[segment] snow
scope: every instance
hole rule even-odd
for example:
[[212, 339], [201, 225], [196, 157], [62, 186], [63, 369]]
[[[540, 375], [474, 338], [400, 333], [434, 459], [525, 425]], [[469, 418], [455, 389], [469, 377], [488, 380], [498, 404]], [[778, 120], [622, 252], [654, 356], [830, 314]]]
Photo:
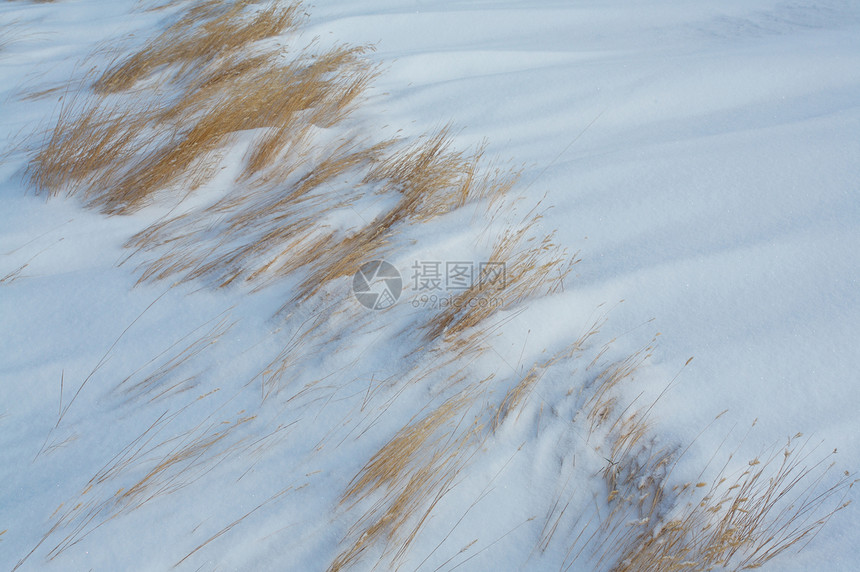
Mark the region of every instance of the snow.
[[[856, 406], [860, 403], [860, 137], [860, 6], [850, 0], [753, 0], [707, 3], [672, 0], [587, 2], [318, 0], [303, 35], [337, 43], [376, 44], [372, 57], [386, 66], [360, 116], [376, 129], [418, 136], [451, 121], [461, 149], [489, 140], [488, 154], [525, 167], [518, 190], [527, 204], [548, 207], [539, 227], [582, 258], [559, 293], [523, 304], [473, 366], [475, 373], [520, 374], [566, 347], [605, 313], [609, 318], [578, 372], [613, 338], [607, 358], [621, 359], [662, 335], [628, 396], [646, 402], [676, 380], [654, 408], [655, 432], [661, 442], [687, 444], [723, 410], [727, 412], [691, 445], [675, 477], [693, 479], [716, 451], [738, 450], [737, 466], [799, 431], [821, 445], [816, 455], [837, 448], [836, 472], [860, 467]], [[415, 324], [436, 310], [400, 304], [383, 318], [357, 309], [330, 314], [321, 300], [275, 315], [297, 287], [288, 281], [258, 291], [162, 281], [140, 285], [123, 243], [161, 214], [156, 207], [123, 217], [106, 217], [69, 198], [35, 196], [23, 179], [24, 153], [0, 156], [0, 529], [0, 566], [10, 570], [36, 546], [19, 570], [163, 570], [179, 563], [178, 570], [325, 570], [346, 533], [360, 515], [337, 502], [363, 464], [405, 424], [443, 401], [447, 371], [401, 387], [393, 380], [376, 389], [372, 381], [413, 374], [434, 364], [426, 358], [403, 357], [420, 346]], [[403, 570], [551, 570], [570, 563], [565, 552], [577, 529], [572, 516], [545, 553], [534, 552], [547, 514], [557, 497], [590, 512], [605, 462], [582, 426], [570, 423], [582, 404], [569, 396], [572, 375], [552, 369], [541, 379], [521, 415], [482, 442], [411, 548]], [[50, 124], [59, 95], [28, 101], [20, 94], [66, 81], [91, 51], [102, 43], [136, 45], [164, 23], [165, 12], [145, 12], [133, 1], [60, 0], [52, 3], [6, 2], [0, 5], [0, 149], [22, 142], [22, 135]], [[92, 522], [82, 516], [40, 544], [57, 506], [67, 511], [93, 476], [143, 433], [152, 439], [123, 475], [98, 483], [81, 498], [102, 499], [141, 479], [152, 462], [194, 438], [231, 428], [211, 459], [187, 473], [167, 471], [165, 485], [183, 487], [132, 510], [107, 504]], [[483, 260], [489, 252], [470, 211], [404, 231], [389, 259], [405, 274], [415, 260]], [[856, 506], [837, 514], [801, 553], [784, 552], [764, 570], [856, 570], [860, 555], [852, 532], [860, 528]], [[151, 401], [117, 391], [159, 368], [153, 357], [175, 353], [208, 331], [218, 339], [176, 370], [187, 391]], [[265, 368], [285, 346], [296, 350], [290, 391], [266, 401]], [[77, 525], [84, 534], [55, 559], [45, 558]], [[313, 337], [315, 323], [338, 335]], [[236, 453], [251, 440], [253, 453]], [[572, 570], [592, 570], [583, 559]], [[371, 569], [373, 556], [356, 569]]]

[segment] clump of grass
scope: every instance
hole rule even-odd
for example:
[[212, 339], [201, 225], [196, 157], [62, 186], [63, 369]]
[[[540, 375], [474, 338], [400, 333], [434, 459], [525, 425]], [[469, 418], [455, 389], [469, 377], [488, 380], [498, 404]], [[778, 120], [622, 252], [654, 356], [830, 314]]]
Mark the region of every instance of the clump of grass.
[[393, 207], [378, 216], [354, 233], [336, 241], [326, 238], [313, 249], [321, 255], [311, 261], [309, 277], [302, 283], [300, 298], [305, 298], [319, 291], [321, 285], [338, 278], [351, 276], [364, 261], [381, 257], [394, 232], [403, 224], [419, 224], [448, 213], [470, 202], [504, 194], [513, 186], [514, 178], [508, 175], [482, 176], [479, 165], [484, 152], [480, 147], [472, 156], [453, 149], [449, 126], [445, 127], [434, 134], [378, 161], [364, 178], [363, 183], [381, 187], [379, 193], [394, 193], [399, 198]]
[[[375, 67], [362, 57], [368, 47], [339, 46], [318, 54], [307, 50], [286, 62], [277, 48], [263, 49], [261, 54], [248, 53], [253, 43], [283, 33], [294, 25], [297, 4], [275, 4], [255, 13], [248, 8], [255, 3], [233, 1], [196, 4], [181, 21], [130, 58], [113, 66], [93, 82], [94, 93], [80, 100], [73, 97], [63, 101], [56, 126], [30, 164], [30, 177], [37, 188], [54, 194], [62, 192], [76, 194], [108, 213], [127, 213], [148, 204], [155, 193], [180, 184], [193, 191], [213, 176], [219, 153], [239, 132], [259, 132], [245, 166], [244, 177], [264, 171], [311, 125], [327, 126], [342, 120], [375, 74]], [[124, 91], [145, 80], [153, 80], [157, 71], [170, 73], [169, 80], [151, 81], [132, 92]]]
[[[598, 433], [609, 447], [596, 446], [607, 462], [601, 474], [606, 487], [609, 511], [601, 515], [598, 523], [586, 524], [561, 568], [570, 569], [588, 550], [591, 554], [590, 567], [618, 572], [742, 569], [757, 568], [816, 533], [834, 514], [849, 505], [845, 502], [832, 502], [854, 485], [847, 473], [830, 485], [822, 485], [833, 465], [826, 465], [830, 454], [816, 461], [807, 443], [797, 444], [800, 433], [762, 460], [754, 458], [739, 475], [727, 474], [733, 454], [714, 478], [677, 486], [671, 485], [671, 475], [683, 455], [679, 446], [665, 446], [655, 437], [650, 418], [653, 409], [675, 380], [646, 408], [634, 409], [635, 399], [622, 408], [618, 393], [623, 383], [628, 383], [653, 349], [651, 344], [626, 359], [609, 365], [596, 378], [597, 386], [585, 404], [590, 435]], [[552, 535], [543, 534], [540, 545], [545, 550]], [[553, 511], [546, 522], [561, 519]]]
[[154, 259], [142, 265], [141, 280], [160, 279], [177, 275], [183, 279], [211, 278], [218, 286], [226, 286], [238, 280], [255, 281], [269, 281], [286, 275], [309, 264], [319, 254], [323, 237], [329, 237], [329, 242], [336, 242], [333, 233], [320, 232], [319, 223], [330, 212], [348, 207], [362, 196], [362, 191], [347, 189], [343, 195], [332, 195], [331, 186], [338, 176], [347, 176], [374, 161], [390, 143], [385, 142], [367, 147], [351, 140], [322, 153], [304, 172], [282, 186], [241, 187], [213, 205], [197, 212], [182, 215], [155, 225], [131, 239], [127, 246], [156, 254]]
[[384, 189], [397, 193], [401, 200], [390, 216], [392, 224], [409, 219], [415, 222], [425, 222], [437, 216], [445, 214], [476, 200], [503, 196], [514, 186], [520, 174], [515, 171], [490, 173], [480, 169], [485, 153], [485, 144], [479, 145], [473, 154], [467, 154], [453, 147], [452, 126], [448, 125], [412, 144], [389, 155], [375, 165], [365, 180], [380, 182]]
[[530, 298], [557, 292], [563, 288], [564, 280], [578, 261], [575, 257], [569, 257], [565, 249], [554, 242], [553, 235], [535, 236], [531, 231], [540, 219], [540, 215], [530, 217], [520, 226], [504, 232], [494, 245], [489, 261], [494, 264], [485, 266], [485, 270], [470, 287], [456, 296], [454, 300], [432, 318], [426, 325], [426, 336], [430, 341], [439, 338], [450, 344], [469, 331], [499, 312], [510, 309]]
[[[491, 200], [508, 191], [514, 183], [514, 174], [480, 172], [483, 147], [471, 154], [453, 150], [450, 130], [446, 127], [421, 141], [403, 146], [390, 139], [371, 145], [349, 139], [311, 159], [297, 159], [301, 165], [288, 161], [281, 168], [284, 184], [272, 184], [272, 178], [264, 177], [259, 185], [240, 188], [212, 206], [196, 213], [180, 215], [142, 232], [128, 243], [133, 248], [157, 253], [155, 259], [143, 265], [142, 280], [159, 279], [178, 274], [185, 279], [212, 278], [221, 287], [239, 280], [268, 282], [303, 270], [305, 274], [295, 299], [305, 300], [335, 279], [351, 276], [364, 261], [382, 256], [393, 235], [402, 225], [417, 224], [447, 213], [472, 201]], [[321, 229], [319, 224], [332, 212], [349, 208], [368, 193], [398, 197], [393, 206], [353, 230]], [[358, 180], [355, 185], [333, 195], [333, 186], [339, 178]]]
[[756, 458], [748, 462], [748, 467], [736, 476], [727, 475], [725, 467], [712, 483], [689, 483], [680, 488], [680, 493], [695, 496], [697, 491], [704, 491], [703, 495], [677, 508], [672, 516], [653, 527], [649, 535], [641, 535], [638, 542], [629, 544], [619, 557], [613, 570], [619, 572], [645, 571], [710, 570], [719, 567], [729, 570], [758, 568], [787, 550], [801, 547], [802, 541], [810, 539], [837, 512], [848, 506], [843, 494], [854, 484], [847, 472], [832, 485], [821, 486], [833, 465], [828, 465], [829, 455], [812, 462], [813, 449], [808, 449], [808, 442], [797, 444], [798, 435], [763, 459]]
[[[318, 54], [309, 47], [290, 58], [261, 42], [295, 28], [299, 5], [271, 4], [259, 9], [255, 2], [231, 1], [194, 2], [179, 21], [132, 56], [119, 60], [92, 81], [94, 93], [78, 101], [73, 96], [63, 101], [56, 126], [29, 165], [29, 174], [36, 187], [50, 193], [72, 193], [110, 214], [130, 213], [164, 195], [182, 199], [216, 175], [218, 160], [241, 134], [254, 134], [233, 193], [205, 209], [179, 214], [136, 235], [128, 245], [157, 255], [142, 267], [142, 280], [179, 276], [183, 279], [212, 278], [221, 287], [239, 280], [271, 280], [305, 269], [296, 299], [307, 299], [333, 280], [352, 275], [362, 262], [382, 254], [394, 231], [403, 224], [424, 222], [476, 200], [492, 201], [510, 191], [518, 175], [514, 172], [483, 172], [484, 146], [471, 155], [453, 149], [450, 127], [395, 150], [391, 139], [371, 144], [348, 136], [341, 144], [317, 154], [313, 149], [312, 128], [339, 125], [350, 113], [379, 69], [364, 57], [368, 47], [339, 46]], [[367, 192], [399, 196], [395, 206], [353, 231], [324, 231], [318, 221], [335, 210], [347, 208]], [[334, 196], [331, 191], [336, 180], [358, 177], [358, 187]]]
[[392, 568], [404, 556], [433, 509], [454, 485], [454, 481], [473, 455], [481, 427], [470, 423], [464, 418], [473, 402], [473, 396], [466, 392], [448, 400], [424, 417], [407, 425], [373, 456], [349, 485], [340, 502], [352, 506], [375, 499], [372, 505], [347, 533], [348, 544], [329, 567], [330, 572], [348, 569], [378, 543], [382, 543], [382, 554], [377, 556], [380, 562], [387, 559]]
[[247, 1], [209, 0], [195, 3], [180, 20], [158, 36], [148, 42], [143, 49], [111, 65], [93, 84], [97, 93], [115, 93], [129, 89], [142, 80], [152, 77], [156, 72], [165, 71], [169, 74], [160, 81], [182, 79], [192, 68], [203, 68], [220, 57], [234, 55], [265, 39], [275, 37], [298, 25], [299, 4], [270, 3], [254, 13], [249, 14], [247, 8], [261, 2]]

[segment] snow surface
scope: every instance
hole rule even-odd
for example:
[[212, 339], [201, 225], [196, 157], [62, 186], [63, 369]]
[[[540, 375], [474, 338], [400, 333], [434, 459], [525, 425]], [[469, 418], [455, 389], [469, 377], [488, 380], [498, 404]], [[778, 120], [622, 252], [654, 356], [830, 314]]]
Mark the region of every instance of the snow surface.
[[[518, 192], [549, 207], [540, 227], [582, 258], [563, 293], [529, 303], [493, 344], [516, 371], [573, 340], [603, 308], [612, 307], [602, 333], [618, 356], [635, 350], [660, 331], [659, 344], [637, 383], [656, 393], [695, 355], [657, 407], [655, 432], [665, 443], [688, 442], [725, 408], [729, 410], [688, 451], [678, 472], [695, 476], [730, 431], [739, 446], [738, 463], [800, 431], [838, 452], [838, 470], [860, 468], [857, 411], [860, 395], [860, 5], [851, 0], [657, 1], [463, 1], [319, 0], [312, 8], [305, 36], [378, 46], [373, 57], [387, 65], [362, 113], [368, 121], [417, 135], [452, 120], [463, 148], [488, 138], [490, 154], [526, 165]], [[390, 315], [391, 328], [375, 332], [373, 315], [332, 317], [327, 323], [344, 334], [320, 347], [301, 328], [326, 308], [299, 307], [286, 323], [271, 317], [289, 295], [289, 284], [254, 292], [161, 282], [141, 286], [121, 244], [160, 214], [154, 208], [126, 217], [103, 217], [71, 199], [35, 197], [21, 177], [26, 158], [18, 152], [0, 161], [0, 532], [0, 568], [10, 569], [36, 547], [20, 570], [165, 570], [241, 516], [255, 512], [180, 564], [179, 570], [324, 570], [356, 516], [336, 503], [352, 477], [391, 435], [432, 402], [432, 384], [381, 394], [370, 406], [376, 416], [358, 412], [371, 381], [398, 372], [393, 356], [416, 340], [399, 334], [416, 320], [406, 307]], [[558, 569], [567, 547], [559, 545], [536, 557], [532, 552], [544, 515], [570, 473], [585, 478], [602, 467], [587, 445], [551, 422], [535, 431], [537, 413], [555, 406], [563, 380], [548, 379], [521, 420], [486, 444], [423, 530], [403, 569]], [[166, 15], [142, 11], [131, 1], [68, 0], [51, 3], [5, 2], [0, 5], [0, 146], [6, 148], [51, 119], [59, 95], [25, 101], [20, 95], [65, 81], [100, 42], [141, 42]], [[131, 511], [77, 524], [85, 534], [53, 561], [45, 558], [71, 528], [41, 541], [58, 506], [75, 500], [94, 474], [153, 423], [161, 435], [202, 434], [253, 414], [229, 438], [266, 439], [252, 459], [225, 454], [198, 468], [184, 488]], [[182, 376], [200, 375], [182, 414], [172, 417], [181, 401], [128, 400], [115, 390], [118, 381], [151, 368], [150, 361], [196, 329], [222, 331], [216, 348], [183, 365]], [[860, 517], [853, 507], [839, 513], [801, 553], [785, 553], [766, 570], [856, 570], [860, 559], [856, 538]], [[410, 232], [417, 245], [391, 259], [405, 270], [414, 259], [474, 259], [482, 254], [465, 214]], [[340, 386], [325, 382], [291, 402], [265, 401], [246, 387], [267, 360], [298, 339], [297, 389], [318, 378], [359, 380]], [[571, 493], [575, 506], [591, 511], [592, 494], [585, 485]], [[177, 445], [169, 440], [150, 459]], [[390, 406], [401, 414], [381, 415]]]

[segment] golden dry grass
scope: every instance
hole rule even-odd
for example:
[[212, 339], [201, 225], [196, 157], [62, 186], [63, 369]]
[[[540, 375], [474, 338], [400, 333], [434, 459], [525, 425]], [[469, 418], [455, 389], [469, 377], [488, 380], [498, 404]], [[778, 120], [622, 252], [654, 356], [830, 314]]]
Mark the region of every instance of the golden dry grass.
[[[424, 222], [475, 201], [491, 200], [509, 191], [516, 177], [511, 173], [485, 173], [480, 170], [483, 148], [470, 155], [451, 150], [452, 138], [447, 127], [408, 146], [389, 139], [372, 145], [350, 139], [306, 157], [282, 163], [277, 182], [267, 175], [258, 183], [240, 187], [212, 206], [195, 213], [180, 215], [151, 227], [130, 240], [129, 247], [155, 254], [142, 268], [141, 280], [160, 279], [178, 275], [183, 279], [212, 278], [218, 286], [226, 286], [239, 279], [266, 283], [303, 270], [304, 276], [295, 299], [307, 299], [333, 280], [352, 276], [363, 262], [383, 256], [394, 233], [405, 225]], [[398, 197], [393, 206], [369, 221], [359, 221], [360, 227], [345, 231], [320, 229], [319, 221], [333, 211], [348, 208], [368, 193]], [[356, 184], [333, 194], [339, 178], [357, 180]]]
[[254, 13], [249, 13], [248, 8], [262, 2], [248, 1], [209, 0], [195, 3], [178, 22], [147, 43], [143, 49], [126, 58], [122, 58], [109, 67], [93, 84], [97, 93], [114, 93], [130, 89], [138, 82], [150, 78], [157, 72], [166, 72], [167, 77], [160, 77], [159, 81], [180, 80], [193, 68], [204, 68], [220, 57], [235, 55], [252, 46], [255, 42], [277, 36], [296, 26], [300, 8], [298, 4], [270, 2]]
[[349, 569], [368, 551], [381, 545], [381, 554], [375, 554], [379, 563], [386, 562], [390, 569], [404, 556], [434, 508], [453, 486], [456, 478], [466, 465], [473, 454], [482, 429], [465, 418], [475, 397], [465, 392], [443, 403], [420, 420], [411, 422], [399, 432], [368, 461], [348, 487], [340, 502], [350, 505], [370, 504], [370, 508], [357, 520], [345, 538], [346, 546], [329, 567], [330, 572]]
[[[635, 401], [618, 399], [622, 386], [630, 383], [635, 373], [653, 349], [653, 344], [604, 369], [596, 378], [597, 385], [585, 405], [589, 434], [601, 433], [602, 439], [596, 450], [607, 460], [602, 475], [606, 488], [608, 511], [600, 515], [599, 523], [586, 522], [561, 567], [568, 570], [576, 564], [620, 572], [673, 572], [682, 570], [701, 571], [718, 569], [737, 570], [756, 568], [815, 534], [835, 513], [845, 508], [844, 495], [854, 485], [848, 473], [824, 485], [833, 464], [828, 465], [828, 455], [816, 459], [816, 450], [795, 442], [800, 434], [762, 460], [754, 458], [740, 474], [727, 474], [733, 455], [729, 455], [723, 468], [712, 478], [678, 486], [672, 484], [672, 474], [684, 453], [678, 444], [662, 445], [651, 425], [650, 413], [678, 376], [646, 407], [634, 409]], [[548, 516], [538, 547], [545, 551], [561, 519], [557, 502]], [[700, 479], [704, 478], [707, 467], [703, 467]]]
[[[172, 186], [197, 188], [210, 177], [219, 153], [235, 132], [257, 132], [234, 191], [202, 210], [183, 213], [148, 228], [130, 241], [129, 246], [156, 255], [142, 270], [142, 280], [178, 276], [182, 279], [215, 278], [222, 287], [238, 280], [276, 279], [306, 269], [298, 298], [307, 299], [332, 280], [353, 274], [362, 261], [381, 253], [398, 227], [427, 221], [478, 200], [498, 198], [512, 187], [517, 174], [480, 171], [484, 147], [469, 155], [453, 149], [449, 127], [409, 145], [387, 140], [369, 144], [350, 138], [316, 152], [309, 131], [342, 122], [377, 70], [362, 58], [365, 48], [339, 47], [317, 55], [300, 54], [285, 64], [278, 53], [245, 55], [248, 45], [282, 30], [289, 18], [270, 11], [242, 26], [235, 23], [246, 3], [198, 2], [180, 22], [133, 56], [117, 63], [93, 82], [95, 94], [81, 104], [65, 101], [56, 129], [30, 166], [35, 185], [51, 192], [71, 192], [109, 213], [125, 213], [143, 207]], [[332, 566], [334, 570], [356, 558], [384, 537], [395, 558], [402, 556], [424, 520], [412, 521], [414, 512], [424, 509], [424, 519], [441, 496], [465, 461], [462, 451], [476, 432], [469, 426], [457, 439], [442, 429], [468, 400], [451, 400], [425, 419], [408, 428], [370, 462], [343, 499], [357, 503], [371, 491], [385, 489], [389, 503], [372, 507], [352, 530], [365, 530]], [[359, 180], [355, 199], [367, 192], [397, 196], [394, 206], [355, 231], [319, 233], [318, 220], [327, 212], [350, 205], [350, 197], [332, 196], [333, 185], [344, 175]], [[197, 352], [211, 332], [177, 352], [140, 381], [120, 384], [136, 396], [163, 390], [165, 376]], [[295, 349], [289, 344], [261, 374], [263, 399], [274, 392], [295, 365]], [[170, 458], [159, 464], [131, 492], [142, 490], [175, 463]], [[301, 337], [304, 344], [320, 324], [315, 320]], [[170, 97], [149, 97], [154, 89], [170, 92]], [[77, 518], [75, 514], [62, 517], [64, 523]]]
[[[431, 319], [426, 326], [426, 335], [429, 340], [440, 338], [447, 342], [452, 342], [499, 312], [510, 309], [533, 297], [551, 294], [563, 289], [564, 281], [577, 261], [576, 257], [569, 257], [565, 249], [554, 242], [552, 235], [540, 237], [533, 234], [532, 229], [540, 219], [540, 215], [530, 215], [524, 223], [507, 231], [497, 239], [489, 259], [490, 263], [503, 265], [504, 276], [500, 283], [498, 276], [489, 274], [490, 266], [486, 266], [487, 271], [467, 289], [456, 296], [455, 300]], [[485, 300], [493, 303], [476, 303]]]
[[[353, 274], [363, 261], [381, 254], [395, 229], [403, 224], [423, 222], [477, 200], [501, 197], [514, 185], [516, 173], [484, 173], [478, 168], [484, 153], [482, 146], [472, 156], [453, 149], [449, 128], [387, 154], [394, 142], [367, 143], [350, 138], [316, 156], [308, 130], [336, 125], [347, 116], [378, 70], [363, 57], [368, 47], [337, 47], [321, 53], [301, 52], [288, 61], [275, 51], [247, 54], [250, 45], [293, 26], [296, 6], [270, 7], [238, 24], [249, 2], [206, 2], [195, 4], [185, 17], [138, 53], [115, 64], [93, 82], [95, 93], [83, 101], [64, 99], [56, 126], [31, 162], [29, 170], [34, 186], [47, 192], [75, 194], [108, 213], [126, 213], [151, 203], [158, 196], [183, 197], [215, 176], [220, 155], [238, 133], [255, 133], [235, 192], [206, 210], [179, 215], [140, 233], [129, 244], [139, 250], [156, 251], [157, 256], [142, 268], [142, 280], [178, 275], [185, 279], [212, 277], [223, 287], [238, 279], [276, 278], [308, 266], [298, 299], [308, 298], [330, 281]], [[334, 181], [350, 174], [361, 179], [360, 185], [370, 192], [400, 196], [397, 205], [352, 233], [320, 233], [317, 220], [331, 210], [347, 207], [364, 192], [347, 192], [343, 200], [331, 200]], [[211, 219], [222, 221], [216, 244], [207, 243]], [[300, 167], [306, 174], [289, 180]]]
[[[120, 59], [92, 81], [94, 93], [80, 100], [64, 98], [55, 127], [32, 160], [28, 171], [35, 186], [45, 192], [74, 194], [108, 213], [129, 213], [164, 197], [180, 200], [215, 176], [219, 159], [240, 133], [254, 135], [234, 191], [207, 208], [182, 213], [142, 231], [128, 245], [151, 256], [141, 267], [141, 280], [175, 278], [183, 280], [207, 278], [224, 287], [240, 279], [267, 282], [302, 269], [305, 275], [295, 300], [308, 299], [331, 281], [352, 275], [364, 261], [384, 254], [394, 232], [403, 225], [424, 222], [477, 200], [496, 201], [513, 187], [518, 173], [482, 169], [483, 145], [470, 155], [453, 149], [451, 132], [447, 127], [412, 144], [397, 145], [394, 141], [368, 142], [348, 136], [332, 147], [316, 151], [311, 130], [336, 125], [348, 116], [378, 70], [364, 57], [367, 47], [340, 46], [318, 53], [308, 48], [285, 59], [279, 48], [254, 48], [259, 42], [295, 28], [299, 6], [250, 2], [195, 1], [179, 21], [132, 56]], [[398, 196], [395, 206], [353, 231], [320, 230], [318, 222], [334, 210], [346, 208], [368, 193]], [[360, 181], [340, 194], [331, 193], [344, 177]], [[511, 247], [500, 242], [500, 251]]]
[[[324, 239], [320, 238], [319, 219], [334, 210], [346, 208], [361, 196], [361, 190], [333, 196], [330, 181], [340, 176], [346, 176], [374, 161], [389, 143], [385, 142], [370, 147], [348, 140], [327, 151], [291, 185], [240, 188], [212, 206], [195, 213], [181, 215], [153, 226], [130, 240], [129, 247], [154, 254], [153, 258], [142, 266], [141, 280], [161, 279], [176, 275], [183, 279], [211, 278], [218, 286], [226, 286], [237, 280], [270, 282], [307, 265], [319, 254], [315, 250]], [[327, 242], [336, 242], [335, 236], [329, 232]]]
[[[251, 150], [245, 168], [245, 176], [265, 171], [294, 140], [310, 125], [325, 125], [341, 119], [374, 72], [360, 57], [364, 48], [336, 48], [313, 60], [282, 65], [270, 60], [228, 62], [204, 75], [203, 82], [187, 86], [189, 90], [172, 103], [160, 98], [135, 97], [132, 102], [117, 103], [115, 96], [93, 96], [80, 107], [73, 102], [63, 104], [58, 122], [47, 143], [31, 163], [31, 177], [37, 188], [56, 194], [62, 192], [77, 194], [90, 204], [110, 213], [127, 213], [149, 204], [155, 193], [180, 185], [185, 187], [179, 197], [199, 187], [213, 176], [219, 153], [236, 134], [255, 130], [261, 133]], [[227, 74], [231, 81], [225, 82], [222, 74]]]
[[337, 241], [328, 236], [317, 242], [307, 254], [310, 260], [308, 277], [301, 285], [299, 298], [304, 299], [318, 292], [322, 285], [335, 279], [352, 276], [363, 262], [383, 256], [395, 233], [402, 225], [423, 223], [452, 211], [471, 202], [506, 193], [514, 182], [507, 176], [480, 176], [479, 166], [483, 148], [470, 155], [451, 149], [452, 141], [449, 128], [445, 127], [436, 133], [425, 138], [376, 162], [362, 182], [377, 187], [381, 186], [380, 193], [394, 193], [399, 199], [392, 208], [378, 216], [357, 231]]
[[317, 53], [306, 49], [288, 60], [279, 47], [269, 45], [254, 52], [253, 45], [293, 29], [299, 5], [295, 4], [218, 1], [195, 3], [178, 23], [129, 58], [123, 58], [93, 80], [91, 94], [64, 97], [54, 128], [30, 163], [29, 174], [36, 187], [47, 192], [76, 194], [108, 213], [125, 213], [150, 203], [154, 194], [179, 184], [193, 190], [211, 178], [219, 151], [239, 133], [257, 131], [257, 140], [249, 151], [244, 176], [265, 172], [285, 148], [302, 139], [302, 133], [311, 125], [325, 127], [344, 119], [377, 70], [362, 56], [369, 48], [341, 46]]
[[827, 456], [814, 460], [814, 450], [807, 450], [808, 443], [798, 444], [790, 438], [787, 443], [762, 460], [757, 458], [749, 461], [747, 469], [736, 476], [719, 473], [712, 483], [688, 483], [679, 488], [683, 498], [685, 492], [694, 498], [647, 534], [639, 535], [636, 543], [629, 543], [621, 554], [612, 554], [617, 564], [612, 570], [619, 572], [672, 572], [680, 570], [709, 570], [720, 568], [735, 570], [757, 568], [787, 550], [800, 547], [800, 543], [810, 538], [837, 512], [848, 506], [843, 496], [854, 484], [847, 472], [831, 485], [821, 485], [832, 467]]

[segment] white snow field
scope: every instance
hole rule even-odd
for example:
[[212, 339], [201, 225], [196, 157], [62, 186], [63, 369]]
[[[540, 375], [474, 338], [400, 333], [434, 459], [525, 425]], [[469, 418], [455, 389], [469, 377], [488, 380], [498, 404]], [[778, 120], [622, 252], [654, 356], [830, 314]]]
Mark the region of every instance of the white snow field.
[[[759, 563], [769, 571], [858, 570], [860, 513], [850, 502], [860, 453], [860, 3], [853, 0], [585, 0], [322, 0], [300, 7], [298, 28], [248, 46], [247, 53], [276, 49], [285, 56], [346, 44], [375, 46], [362, 60], [382, 66], [363, 98], [343, 121], [308, 120], [306, 162], [296, 159], [299, 142], [276, 157], [296, 167], [277, 183], [255, 187], [242, 174], [256, 139], [268, 133], [264, 109], [241, 119], [254, 127], [226, 135], [201, 186], [171, 179], [140, 204], [99, 202], [118, 187], [108, 173], [39, 190], [31, 175], [49, 164], [37, 155], [61, 114], [95, 100], [92, 80], [192, 10], [236, 2], [0, 0], [0, 570], [475, 570], [732, 570]], [[482, 173], [523, 168], [515, 186], [433, 206], [430, 190], [399, 214], [407, 191], [347, 168], [278, 214], [268, 198], [323, 172], [325, 152], [398, 136], [408, 146], [447, 126], [451, 144], [436, 155], [485, 147]], [[353, 294], [353, 272], [372, 259], [384, 259], [400, 272], [404, 291], [390, 308], [367, 310]], [[452, 308], [461, 290], [451, 271], [499, 261], [503, 254], [507, 283], [475, 308]], [[164, 67], [100, 101], [119, 106], [171, 97]], [[230, 266], [194, 272], [278, 226], [290, 229]], [[189, 267], [139, 281], [152, 262], [175, 251], [196, 257]], [[233, 233], [236, 198], [265, 206]], [[180, 215], [140, 249], [125, 246], [134, 235]], [[153, 142], [188, 128], [165, 119]], [[287, 4], [250, 2], [240, 17]], [[522, 239], [494, 249], [506, 230], [521, 229]], [[218, 58], [182, 70], [194, 78]], [[63, 173], [81, 158], [73, 153], [59, 163]], [[252, 267], [279, 248], [270, 266]], [[415, 173], [432, 171], [430, 158]]]

